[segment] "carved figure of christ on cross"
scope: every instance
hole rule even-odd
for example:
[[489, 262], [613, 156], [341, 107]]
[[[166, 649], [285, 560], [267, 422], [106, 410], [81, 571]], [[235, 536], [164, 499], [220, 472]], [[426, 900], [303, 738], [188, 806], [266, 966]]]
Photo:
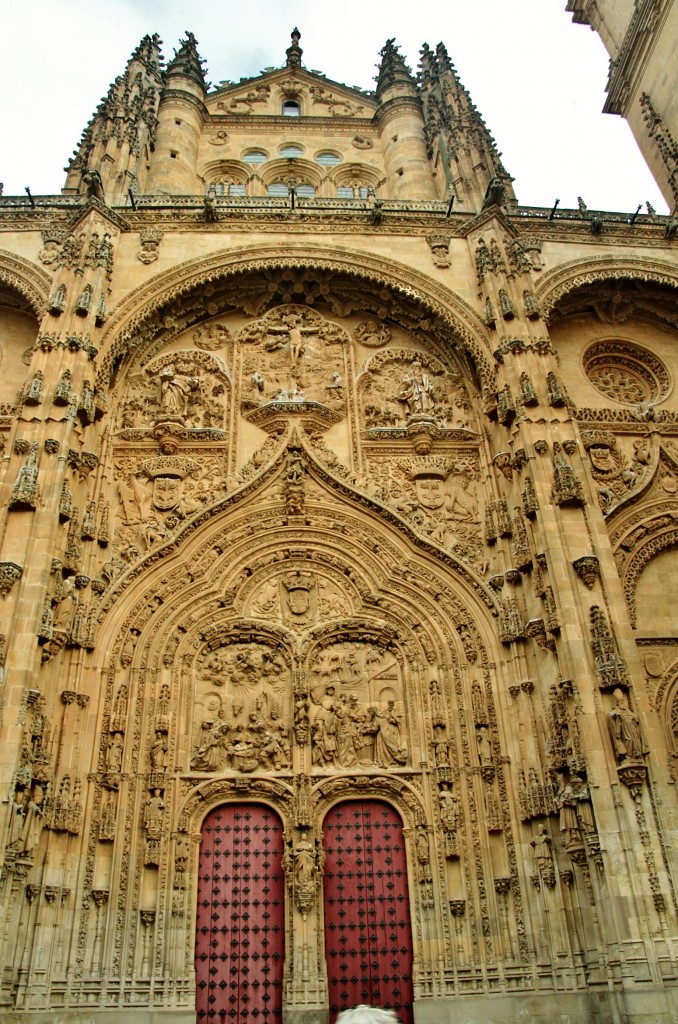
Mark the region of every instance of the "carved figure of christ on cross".
[[289, 390], [291, 394], [303, 387], [303, 366], [302, 362], [305, 351], [303, 334], [315, 334], [318, 328], [312, 327], [303, 328], [302, 318], [292, 315], [287, 315], [282, 318], [281, 326], [270, 326], [268, 330], [269, 336], [264, 343], [264, 348], [268, 351], [276, 351], [281, 348], [287, 343], [289, 354]]

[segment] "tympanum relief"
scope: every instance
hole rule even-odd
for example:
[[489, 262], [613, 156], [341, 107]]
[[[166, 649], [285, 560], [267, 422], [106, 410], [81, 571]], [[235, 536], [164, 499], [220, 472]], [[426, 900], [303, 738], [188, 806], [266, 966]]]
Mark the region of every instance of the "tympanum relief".
[[242, 390], [241, 407], [243, 414], [254, 422], [264, 424], [266, 420], [265, 411], [268, 406], [313, 404], [327, 426], [342, 419], [346, 411], [345, 381], [347, 369], [344, 350], [349, 338], [346, 331], [336, 323], [326, 320], [311, 308], [296, 304], [277, 306], [260, 319], [243, 327], [238, 333], [236, 340], [242, 352], [241, 386]]
[[165, 353], [146, 363], [142, 372], [132, 374], [126, 383], [126, 397], [120, 408], [118, 425], [124, 439], [131, 440], [147, 436], [161, 422], [175, 423], [186, 431], [186, 440], [190, 431], [223, 431], [226, 425], [230, 380], [225, 365], [219, 357], [205, 351], [185, 350]]
[[264, 643], [227, 643], [204, 651], [198, 660], [191, 769], [203, 772], [275, 770], [290, 766], [290, 713], [292, 688], [289, 669], [276, 649]]
[[315, 766], [348, 768], [367, 767], [391, 768], [407, 764], [409, 759], [407, 743], [401, 675], [397, 659], [392, 652], [383, 650], [374, 645], [354, 642], [331, 645], [319, 651], [310, 665], [310, 684], [312, 759]]
[[[300, 758], [310, 742], [310, 759], [314, 772], [348, 769], [394, 769], [410, 764], [402, 673], [395, 654], [372, 643], [345, 640], [316, 648], [306, 662], [296, 656], [290, 665], [279, 647], [263, 639], [211, 641], [199, 654], [196, 663], [190, 766], [191, 773], [236, 773], [291, 771], [293, 749]], [[310, 591], [301, 590], [291, 600], [302, 616], [308, 612], [306, 601]]]
[[[315, 491], [307, 453], [333, 476], [391, 508], [422, 536], [470, 563], [480, 562], [479, 436], [469, 374], [452, 352], [444, 359], [422, 348], [402, 327], [353, 313], [344, 323], [301, 303], [284, 303], [255, 318], [238, 311], [214, 317], [165, 337], [161, 345], [143, 342], [149, 355], [136, 357], [117, 385], [123, 393], [113, 439], [113, 499], [105, 504], [106, 530], [95, 535], [102, 549], [99, 574], [109, 584], [152, 549], [174, 540], [184, 524], [256, 479], [289, 449], [287, 483], [276, 492], [290, 515], [301, 515]], [[284, 595], [276, 583], [276, 595], [260, 595], [250, 614], [269, 615], [267, 600], [289, 611], [293, 590]], [[321, 591], [311, 594], [310, 603], [321, 616], [337, 595]], [[289, 478], [294, 458], [304, 478], [304, 495]], [[292, 430], [298, 432], [300, 443], [289, 448]]]

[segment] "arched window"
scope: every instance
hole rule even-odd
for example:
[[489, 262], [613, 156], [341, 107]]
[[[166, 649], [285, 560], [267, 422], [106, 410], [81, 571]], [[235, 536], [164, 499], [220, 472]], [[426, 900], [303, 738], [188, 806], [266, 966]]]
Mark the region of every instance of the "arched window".
[[304, 151], [300, 146], [292, 144], [283, 146], [280, 150], [280, 156], [284, 158], [294, 159], [302, 156]]
[[341, 156], [338, 154], [330, 151], [326, 151], [317, 154], [315, 158], [316, 163], [322, 166], [335, 166], [341, 163]]
[[352, 185], [348, 186], [338, 186], [337, 191], [337, 198], [356, 199], [364, 199], [368, 198], [370, 191], [368, 187], [363, 185]]
[[268, 154], [261, 150], [251, 150], [242, 155], [242, 160], [246, 163], [256, 165], [265, 162], [268, 158]]
[[296, 100], [285, 100], [282, 105], [282, 113], [284, 116], [297, 117], [301, 115], [301, 108], [300, 103]]

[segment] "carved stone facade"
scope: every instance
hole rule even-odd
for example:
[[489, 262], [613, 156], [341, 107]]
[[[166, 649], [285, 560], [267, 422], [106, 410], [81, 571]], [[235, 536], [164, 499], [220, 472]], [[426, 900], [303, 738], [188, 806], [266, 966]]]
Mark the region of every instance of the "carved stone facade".
[[[0, 1009], [16, 1024], [34, 1024], [49, 1014], [83, 1024], [103, 1013], [127, 1022], [279, 1019], [291, 1024], [333, 1022], [344, 994], [396, 1004], [404, 1022], [532, 1020], [671, 1022], [677, 1018], [678, 624], [670, 597], [678, 585], [678, 263], [668, 218], [607, 214], [602, 233], [581, 218], [518, 205], [496, 148], [443, 48], [424, 48], [417, 81], [391, 41], [383, 49], [375, 93], [348, 88], [304, 69], [296, 31], [283, 67], [208, 92], [194, 40], [189, 36], [163, 71], [157, 37], [144, 39], [82, 136], [62, 197], [0, 197], [0, 438], [3, 456], [0, 570], [0, 909]], [[390, 899], [398, 919], [392, 952], [364, 937]], [[260, 1014], [247, 964], [265, 980], [270, 1019]], [[235, 885], [246, 887], [247, 941], [232, 938], [241, 903]], [[364, 948], [375, 949], [375, 961], [350, 960]]]

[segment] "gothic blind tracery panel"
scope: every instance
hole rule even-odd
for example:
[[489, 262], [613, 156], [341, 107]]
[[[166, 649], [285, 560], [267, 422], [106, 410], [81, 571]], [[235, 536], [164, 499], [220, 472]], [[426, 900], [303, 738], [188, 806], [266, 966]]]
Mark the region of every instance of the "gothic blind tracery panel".
[[394, 809], [380, 801], [363, 800], [343, 803], [333, 808], [326, 817], [323, 830], [325, 857], [324, 896], [325, 938], [331, 1023], [341, 1010], [361, 1003], [395, 1010], [403, 1024], [412, 1024], [412, 944], [405, 847], [401, 822]]
[[238, 804], [219, 807], [208, 814], [203, 825], [200, 858], [196, 937], [196, 1001], [197, 1019], [200, 1024], [215, 1024], [281, 1021], [284, 947], [283, 829], [278, 816], [264, 805]]

